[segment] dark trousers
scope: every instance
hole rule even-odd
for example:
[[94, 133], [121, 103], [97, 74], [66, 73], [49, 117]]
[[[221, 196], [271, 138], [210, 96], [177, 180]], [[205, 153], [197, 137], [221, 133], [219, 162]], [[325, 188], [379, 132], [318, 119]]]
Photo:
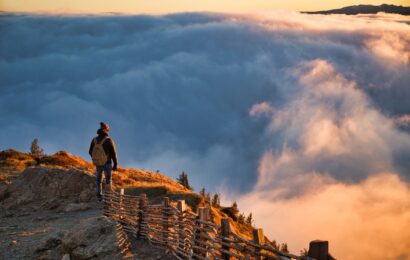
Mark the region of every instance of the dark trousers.
[[111, 164], [107, 164], [105, 165], [96, 167], [96, 192], [97, 196], [101, 196], [102, 194], [101, 189], [102, 191], [102, 172], [104, 172], [105, 176], [105, 184], [111, 186], [111, 172], [112, 168]]

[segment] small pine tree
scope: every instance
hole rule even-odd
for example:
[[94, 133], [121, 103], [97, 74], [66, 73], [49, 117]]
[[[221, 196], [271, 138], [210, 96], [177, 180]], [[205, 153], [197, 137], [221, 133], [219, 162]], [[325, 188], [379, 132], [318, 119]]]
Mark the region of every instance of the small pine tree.
[[216, 208], [219, 208], [220, 207], [220, 203], [219, 194], [217, 193], [215, 193], [212, 199], [212, 206]]
[[199, 193], [200, 193], [200, 196], [205, 197], [206, 193], [206, 191], [204, 187], [202, 187], [202, 188]]
[[30, 149], [30, 154], [37, 162], [39, 164], [41, 159], [44, 155], [44, 153], [43, 149], [41, 149], [38, 138], [35, 138], [32, 142]]
[[271, 243], [271, 245], [274, 249], [279, 250], [279, 247], [277, 242], [275, 241], [277, 240], [273, 240]]
[[233, 210], [233, 213], [236, 217], [239, 213], [239, 211], [238, 206], [236, 202], [237, 201], [233, 202], [232, 206]]
[[287, 243], [282, 243], [280, 247], [280, 251], [284, 253], [289, 253]]
[[249, 213], [248, 217], [246, 219], [246, 224], [248, 224], [250, 226], [254, 225], [253, 224], [253, 220], [252, 213]]
[[243, 224], [245, 224], [245, 215], [242, 213], [240, 213], [238, 217], [238, 223]]
[[177, 179], [178, 183], [179, 183], [185, 187], [186, 188], [190, 190], [192, 190], [192, 188], [189, 184], [188, 177], [188, 175], [183, 171], [179, 176]]
[[233, 208], [238, 209], [238, 206], [236, 201], [234, 201], [232, 205]]
[[209, 192], [208, 192], [205, 197], [205, 202], [209, 204], [211, 203], [211, 197]]

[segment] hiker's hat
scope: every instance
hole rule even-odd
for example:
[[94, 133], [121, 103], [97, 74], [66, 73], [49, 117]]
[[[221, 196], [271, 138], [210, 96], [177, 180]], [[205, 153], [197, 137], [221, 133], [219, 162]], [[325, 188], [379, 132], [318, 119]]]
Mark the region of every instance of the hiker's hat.
[[101, 128], [103, 130], [107, 131], [108, 132], [110, 130], [109, 125], [103, 122], [100, 122]]

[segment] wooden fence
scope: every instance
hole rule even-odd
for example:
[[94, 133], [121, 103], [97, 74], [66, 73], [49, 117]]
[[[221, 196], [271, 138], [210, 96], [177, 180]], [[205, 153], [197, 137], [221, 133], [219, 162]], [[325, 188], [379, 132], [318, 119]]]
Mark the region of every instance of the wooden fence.
[[[253, 240], [248, 240], [235, 233], [231, 230], [228, 218], [223, 218], [220, 225], [210, 222], [210, 208], [198, 208], [198, 214], [186, 209], [184, 200], [179, 200], [175, 206], [171, 204], [169, 198], [164, 198], [162, 205], [149, 205], [146, 195], [135, 196], [125, 195], [123, 188], [120, 193], [106, 189], [104, 193], [104, 215], [122, 224], [123, 228], [134, 235], [139, 239], [146, 239], [152, 244], [165, 249], [179, 259], [254, 259], [258, 260], [263, 259], [321, 259], [321, 257], [315, 258], [284, 253], [264, 243], [263, 229], [253, 229]], [[312, 241], [314, 249], [308, 248], [315, 254], [322, 254], [328, 259], [327, 252], [323, 252], [323, 241], [317, 245], [316, 241]]]

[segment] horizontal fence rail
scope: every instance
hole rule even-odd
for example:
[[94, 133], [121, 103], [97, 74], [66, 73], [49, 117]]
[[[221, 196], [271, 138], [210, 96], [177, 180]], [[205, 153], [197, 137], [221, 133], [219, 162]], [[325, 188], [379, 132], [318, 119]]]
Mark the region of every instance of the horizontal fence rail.
[[253, 229], [253, 240], [246, 239], [232, 231], [230, 225], [228, 218], [223, 218], [220, 225], [210, 221], [210, 208], [199, 207], [197, 214], [186, 208], [184, 200], [178, 200], [176, 207], [171, 204], [169, 198], [164, 198], [163, 203], [153, 205], [149, 204], [147, 197], [144, 193], [139, 196], [125, 195], [123, 188], [120, 193], [109, 189], [104, 189], [104, 200], [103, 213], [108, 217], [120, 223], [126, 231], [130, 232], [139, 239], [146, 239], [153, 245], [167, 250], [167, 252], [171, 253], [178, 259], [213, 259], [217, 260], [236, 259], [293, 259], [314, 260], [315, 258], [284, 253], [265, 243], [262, 229]]

